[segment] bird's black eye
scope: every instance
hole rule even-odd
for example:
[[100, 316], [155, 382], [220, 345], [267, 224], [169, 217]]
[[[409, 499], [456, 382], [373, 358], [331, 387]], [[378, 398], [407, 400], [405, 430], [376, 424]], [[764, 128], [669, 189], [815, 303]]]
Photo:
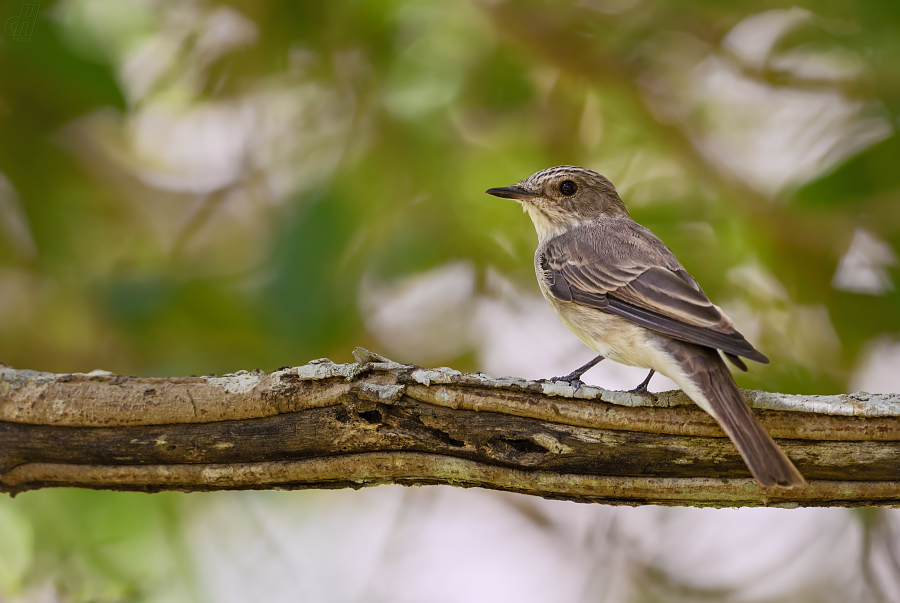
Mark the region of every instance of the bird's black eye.
[[559, 189], [562, 194], [566, 196], [572, 196], [577, 192], [578, 188], [575, 182], [571, 180], [565, 180], [559, 185]]

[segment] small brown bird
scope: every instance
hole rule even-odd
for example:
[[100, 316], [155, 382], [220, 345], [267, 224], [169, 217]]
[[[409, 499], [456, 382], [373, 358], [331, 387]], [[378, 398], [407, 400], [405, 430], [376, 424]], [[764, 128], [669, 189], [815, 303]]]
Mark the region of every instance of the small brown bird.
[[487, 194], [518, 201], [533, 220], [540, 241], [535, 254], [535, 272], [543, 295], [566, 326], [600, 356], [562, 379], [579, 387], [581, 374], [605, 358], [627, 365], [652, 369], [648, 380], [655, 370], [672, 379], [697, 404], [716, 419], [736, 447], [755, 478], [764, 486], [802, 486], [807, 482], [755, 418], [718, 351], [742, 371], [748, 370], [741, 357], [767, 364], [770, 360], [754, 348], [736, 329], [732, 321], [707, 296], [666, 245], [651, 232], [631, 219], [614, 186], [602, 175], [581, 167], [561, 166], [539, 171], [517, 185], [486, 190]]

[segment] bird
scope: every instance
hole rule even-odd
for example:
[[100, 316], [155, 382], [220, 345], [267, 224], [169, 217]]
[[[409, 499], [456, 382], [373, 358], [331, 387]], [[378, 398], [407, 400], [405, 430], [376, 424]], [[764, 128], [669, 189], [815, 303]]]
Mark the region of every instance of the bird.
[[558, 166], [536, 172], [516, 185], [488, 189], [486, 194], [517, 201], [529, 215], [540, 239], [534, 257], [535, 272], [542, 293], [564, 325], [599, 355], [595, 359], [564, 377], [556, 378], [580, 387], [582, 373], [605, 358], [626, 365], [652, 369], [643, 387], [656, 370], [676, 383], [696, 404], [716, 420], [735, 446], [755, 479], [762, 485], [790, 488], [807, 484], [799, 471], [759, 423], [739, 389], [722, 356], [743, 371], [748, 369], [742, 358], [769, 365], [769, 359], [752, 346], [723, 311], [709, 300], [702, 288], [658, 237], [633, 220], [611, 181], [595, 171], [577, 166]]

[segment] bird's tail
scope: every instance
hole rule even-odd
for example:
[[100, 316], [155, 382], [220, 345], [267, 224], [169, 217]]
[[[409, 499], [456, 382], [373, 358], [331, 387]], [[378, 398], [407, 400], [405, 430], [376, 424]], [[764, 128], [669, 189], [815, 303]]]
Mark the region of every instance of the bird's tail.
[[673, 378], [691, 398], [714, 417], [734, 444], [753, 475], [764, 486], [778, 485], [783, 487], [806, 486], [804, 478], [755, 417], [718, 352], [709, 348], [688, 343], [669, 340], [673, 343], [665, 346], [683, 370], [683, 374]]

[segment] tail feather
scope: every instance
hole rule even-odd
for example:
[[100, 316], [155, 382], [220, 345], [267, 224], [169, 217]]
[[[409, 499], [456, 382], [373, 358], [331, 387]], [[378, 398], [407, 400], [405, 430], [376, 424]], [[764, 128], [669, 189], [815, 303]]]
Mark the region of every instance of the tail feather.
[[[665, 346], [683, 370], [690, 383], [680, 384], [687, 394], [715, 418], [734, 444], [753, 475], [762, 485], [790, 487], [807, 485], [805, 479], [757, 420], [740, 391], [725, 363], [716, 351], [705, 347], [671, 340], [675, 345]], [[678, 382], [683, 380], [669, 377]]]

